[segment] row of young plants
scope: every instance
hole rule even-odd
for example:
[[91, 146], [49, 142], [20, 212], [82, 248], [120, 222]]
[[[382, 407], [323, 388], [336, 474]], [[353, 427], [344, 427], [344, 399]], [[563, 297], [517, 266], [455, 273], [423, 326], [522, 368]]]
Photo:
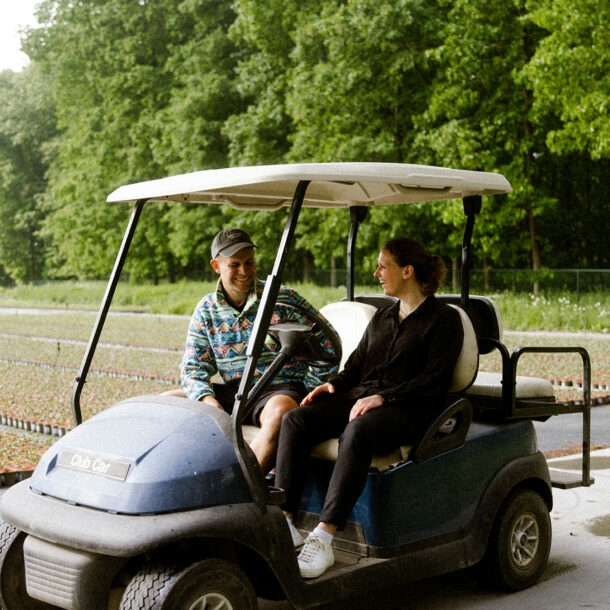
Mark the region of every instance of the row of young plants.
[[[49, 439], [56, 439], [72, 427], [71, 391], [95, 317], [94, 313], [15, 312], [9, 315], [0, 315], [0, 422], [13, 427], [3, 432], [0, 471], [11, 472], [26, 472], [32, 469], [38, 458], [48, 447]], [[153, 316], [127, 313], [110, 316], [94, 359], [81, 400], [83, 417], [87, 418], [115, 403], [130, 396], [158, 393], [178, 385], [178, 369], [188, 317], [180, 316]], [[610, 391], [610, 336], [599, 334], [550, 334], [506, 332], [504, 339], [509, 350], [525, 345], [566, 345], [587, 347], [591, 356], [594, 404], [607, 404]], [[582, 397], [582, 370], [579, 356], [560, 354], [528, 354], [520, 360], [519, 374], [543, 377], [554, 382], [558, 399], [563, 401], [578, 400]], [[480, 369], [500, 372], [501, 362], [498, 353], [481, 357]]]

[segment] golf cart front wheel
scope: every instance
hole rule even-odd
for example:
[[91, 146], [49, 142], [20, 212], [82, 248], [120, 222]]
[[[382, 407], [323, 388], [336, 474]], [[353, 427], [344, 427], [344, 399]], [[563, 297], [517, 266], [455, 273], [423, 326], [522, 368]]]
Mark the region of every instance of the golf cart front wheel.
[[233, 563], [219, 559], [207, 559], [186, 565], [159, 563], [146, 566], [129, 582], [121, 601], [120, 610], [201, 610], [209, 608], [220, 610], [255, 610], [257, 606], [256, 594], [245, 573]]
[[498, 514], [489, 544], [486, 565], [492, 579], [496, 584], [514, 591], [524, 589], [535, 584], [543, 573], [547, 563], [551, 545], [551, 523], [547, 504], [539, 494], [531, 490], [519, 490], [508, 497]]

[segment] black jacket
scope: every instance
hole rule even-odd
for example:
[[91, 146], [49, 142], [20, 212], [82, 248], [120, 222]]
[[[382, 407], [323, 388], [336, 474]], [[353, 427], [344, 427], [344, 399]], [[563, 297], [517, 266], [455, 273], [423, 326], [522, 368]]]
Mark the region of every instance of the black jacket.
[[393, 304], [378, 311], [370, 322], [360, 342], [348, 359], [342, 372], [330, 376], [328, 380], [339, 391], [354, 399], [375, 394], [382, 395], [385, 403], [403, 405], [408, 408], [427, 407], [434, 404], [440, 408], [444, 405], [457, 359], [462, 346], [463, 330], [459, 313], [448, 305], [440, 303], [434, 296], [428, 296], [416, 310], [399, 324], [397, 315], [400, 303]]

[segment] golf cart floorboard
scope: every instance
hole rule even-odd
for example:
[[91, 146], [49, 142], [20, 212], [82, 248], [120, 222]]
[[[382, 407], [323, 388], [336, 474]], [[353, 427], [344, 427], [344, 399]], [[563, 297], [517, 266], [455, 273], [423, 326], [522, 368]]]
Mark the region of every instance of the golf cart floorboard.
[[385, 562], [385, 559], [371, 558], [341, 550], [333, 546], [333, 551], [335, 559], [334, 565], [330, 568], [321, 576], [315, 579], [312, 579], [311, 582], [320, 582], [323, 580], [336, 577], [345, 570], [358, 566], [363, 567]]

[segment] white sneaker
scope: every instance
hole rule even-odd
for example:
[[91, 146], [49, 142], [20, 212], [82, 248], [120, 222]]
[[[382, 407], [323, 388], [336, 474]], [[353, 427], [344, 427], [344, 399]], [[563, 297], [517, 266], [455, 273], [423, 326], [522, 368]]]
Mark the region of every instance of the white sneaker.
[[291, 534], [292, 539], [295, 549], [297, 549], [303, 546], [305, 542], [304, 538], [303, 538], [298, 529], [294, 526], [293, 522], [287, 519], [287, 523]]
[[297, 558], [301, 576], [304, 578], [315, 578], [321, 575], [334, 564], [334, 555], [330, 543], [319, 536], [312, 534], [307, 537], [303, 548]]

